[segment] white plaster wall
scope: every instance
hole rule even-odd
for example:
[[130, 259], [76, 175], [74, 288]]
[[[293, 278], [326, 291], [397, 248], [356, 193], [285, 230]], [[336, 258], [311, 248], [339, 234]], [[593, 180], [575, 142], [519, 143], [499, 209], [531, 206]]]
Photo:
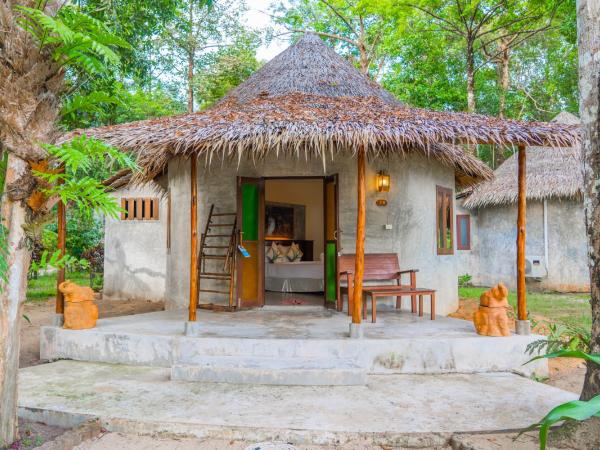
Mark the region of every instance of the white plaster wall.
[[166, 233], [167, 221], [167, 201], [157, 186], [148, 185], [143, 187], [119, 189], [112, 194], [120, 202], [121, 197], [159, 197], [159, 220], [134, 220], [128, 221], [107, 217], [105, 223], [104, 285], [103, 292], [103, 298], [123, 300], [135, 298], [156, 301], [164, 300], [167, 265]]
[[[516, 289], [516, 232], [517, 210], [516, 205], [498, 207], [490, 207], [471, 212], [473, 247], [468, 256], [461, 253], [459, 260], [459, 274], [468, 273], [472, 275], [474, 285], [490, 286], [502, 281], [511, 289]], [[528, 279], [528, 288], [562, 291], [589, 291], [589, 273], [587, 267], [587, 242], [585, 233], [583, 205], [581, 201], [552, 199], [547, 201], [548, 207], [548, 276], [539, 280]], [[529, 201], [527, 205], [527, 222], [526, 255], [544, 257], [543, 204], [539, 201]]]
[[314, 260], [319, 260], [320, 255], [323, 251], [324, 247], [323, 208], [323, 181], [320, 179], [301, 179], [289, 180], [272, 179], [265, 182], [265, 201], [284, 203], [297, 204], [305, 206], [305, 234], [303, 239], [313, 240], [313, 254]]
[[[367, 168], [367, 215], [366, 252], [397, 252], [400, 256], [400, 264], [402, 269], [415, 268], [420, 270], [417, 279], [420, 286], [438, 289], [437, 311], [444, 315], [456, 310], [458, 304], [457, 281], [457, 264], [455, 255], [437, 255], [435, 232], [436, 185], [451, 188], [455, 187], [454, 171], [436, 162], [417, 155], [404, 158], [396, 158], [371, 162]], [[325, 173], [322, 160], [301, 160], [270, 157], [256, 163], [242, 161], [239, 168], [226, 162], [221, 166], [214, 164], [210, 169], [202, 168], [200, 159], [198, 175], [199, 211], [199, 233], [204, 225], [210, 204], [214, 203], [223, 211], [235, 211], [236, 201], [236, 176], [258, 177], [263, 176], [295, 176], [339, 174], [341, 253], [354, 253], [356, 221], [356, 164], [354, 159], [338, 156], [336, 162], [327, 161]], [[190, 198], [189, 161], [174, 158], [169, 164], [169, 182], [173, 212], [172, 217], [171, 253], [168, 257], [167, 308], [182, 308], [188, 306], [189, 282], [189, 206]], [[375, 194], [375, 175], [379, 169], [386, 169], [391, 175], [391, 191], [384, 196]], [[386, 196], [389, 203], [387, 207], [375, 206], [375, 199]], [[392, 225], [392, 230], [384, 230], [385, 223]], [[204, 301], [223, 301], [216, 297]]]

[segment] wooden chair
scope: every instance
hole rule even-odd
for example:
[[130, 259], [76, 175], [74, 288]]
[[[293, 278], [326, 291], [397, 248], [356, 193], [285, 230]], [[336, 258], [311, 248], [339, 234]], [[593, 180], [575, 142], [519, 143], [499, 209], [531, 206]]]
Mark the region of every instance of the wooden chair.
[[[392, 285], [415, 289], [416, 287], [416, 277], [417, 269], [400, 270], [399, 263], [399, 259], [397, 253], [367, 253], [365, 256], [363, 281], [387, 281], [394, 282], [394, 284], [386, 284], [386, 286]], [[351, 315], [353, 300], [353, 284], [355, 265], [355, 254], [343, 254], [338, 259], [338, 272], [340, 280], [346, 280], [346, 285], [348, 300], [348, 314]], [[338, 310], [342, 311], [343, 307], [342, 288], [338, 282]], [[411, 294], [411, 312], [416, 313], [416, 294]], [[402, 275], [409, 275], [409, 284], [402, 284]], [[400, 309], [402, 296], [396, 296], [396, 308]], [[370, 289], [378, 286], [369, 286]]]

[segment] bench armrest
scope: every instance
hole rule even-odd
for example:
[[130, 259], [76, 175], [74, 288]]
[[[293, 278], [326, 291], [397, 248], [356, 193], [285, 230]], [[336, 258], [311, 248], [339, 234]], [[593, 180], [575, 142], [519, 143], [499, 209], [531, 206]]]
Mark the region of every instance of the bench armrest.
[[398, 276], [403, 274], [410, 273], [415, 273], [419, 272], [419, 269], [407, 269], [409, 270], [404, 270], [397, 272], [397, 274]]

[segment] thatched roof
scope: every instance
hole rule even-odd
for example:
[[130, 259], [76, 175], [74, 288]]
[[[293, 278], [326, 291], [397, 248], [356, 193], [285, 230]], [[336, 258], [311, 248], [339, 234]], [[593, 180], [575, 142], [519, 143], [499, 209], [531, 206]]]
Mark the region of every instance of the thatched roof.
[[[554, 198], [581, 198], [583, 190], [583, 171], [580, 147], [560, 148], [556, 149], [545, 147], [527, 147], [526, 178], [527, 199], [534, 200], [540, 200]], [[474, 209], [516, 203], [518, 192], [518, 155], [514, 154], [495, 170], [493, 179], [479, 184], [473, 188], [464, 201], [464, 206], [469, 209]], [[569, 124], [578, 124], [580, 119], [569, 113], [563, 112], [554, 118], [553, 122]]]
[[359, 72], [314, 34], [306, 34], [295, 44], [277, 56], [213, 107], [202, 112], [142, 121], [84, 131], [122, 149], [136, 152], [147, 177], [151, 177], [163, 171], [169, 159], [176, 155], [197, 155], [209, 163], [215, 160], [228, 159], [236, 162], [245, 157], [256, 161], [271, 152], [301, 158], [320, 158], [324, 163], [342, 154], [353, 155], [361, 148], [367, 151], [369, 158], [414, 152], [421, 152], [455, 168], [458, 174], [473, 178], [488, 178], [489, 172], [481, 162], [450, 144], [469, 143], [526, 144], [560, 146], [571, 145], [578, 141], [579, 127], [558, 124], [517, 122], [463, 113], [438, 112], [404, 106], [395, 100], [391, 94]]

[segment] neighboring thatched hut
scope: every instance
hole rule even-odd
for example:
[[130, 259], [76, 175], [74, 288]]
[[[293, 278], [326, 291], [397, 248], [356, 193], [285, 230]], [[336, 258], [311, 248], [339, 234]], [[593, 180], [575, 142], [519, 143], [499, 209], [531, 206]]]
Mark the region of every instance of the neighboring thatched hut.
[[[145, 180], [168, 174], [169, 216], [166, 299], [168, 308], [190, 307], [190, 321], [195, 321], [196, 274], [216, 270], [218, 262], [203, 261], [196, 272], [196, 233], [201, 234], [212, 203], [219, 211], [237, 213], [238, 238], [250, 257], [239, 257], [234, 300], [239, 308], [265, 305], [265, 279], [273, 268], [264, 258], [270, 230], [265, 230], [265, 203], [269, 203], [268, 185], [274, 178], [290, 186], [275, 190], [285, 223], [280, 228], [288, 240], [313, 241], [311, 265], [324, 265], [322, 280], [324, 304], [334, 304], [338, 297], [337, 254], [361, 252], [362, 235], [366, 235], [365, 252], [398, 252], [402, 268], [419, 268], [418, 284], [438, 290], [438, 313], [447, 314], [458, 306], [457, 287], [458, 266], [454, 248], [454, 193], [457, 185], [468, 185], [490, 178], [491, 172], [483, 163], [456, 145], [467, 143], [494, 143], [504, 145], [530, 145], [569, 146], [578, 140], [579, 128], [558, 124], [513, 122], [477, 115], [431, 111], [403, 106], [388, 92], [356, 70], [315, 35], [307, 34], [207, 111], [85, 131], [116, 146], [137, 153]], [[315, 200], [322, 206], [320, 240], [307, 238], [307, 226], [298, 237], [295, 208], [304, 206], [306, 215]], [[219, 282], [200, 275], [201, 303], [227, 301], [220, 293], [203, 292]], [[323, 194], [300, 200], [295, 195], [309, 191], [294, 183], [299, 177], [319, 183]], [[376, 174], [389, 175], [389, 192], [377, 190]], [[314, 281], [319, 275], [306, 264], [305, 276]], [[355, 310], [352, 323], [360, 323], [360, 315]], [[325, 243], [322, 248], [313, 248], [316, 241]], [[281, 195], [288, 192], [289, 201], [283, 201]], [[363, 265], [357, 261], [357, 278]]]
[[[589, 291], [589, 273], [587, 265], [587, 241], [584, 223], [583, 196], [583, 174], [580, 147], [554, 149], [540, 147], [528, 147], [527, 152], [527, 240], [526, 253], [527, 276], [532, 287], [561, 291]], [[515, 259], [517, 180], [517, 158], [514, 154], [494, 172], [494, 178], [477, 186], [460, 197], [464, 198], [463, 207], [472, 213], [471, 230], [472, 244], [469, 251], [460, 252], [460, 272], [472, 274], [474, 283], [486, 286], [502, 281], [513, 288], [516, 284], [516, 269], [510, 263]], [[552, 121], [565, 124], [578, 124], [580, 119], [564, 111]]]

